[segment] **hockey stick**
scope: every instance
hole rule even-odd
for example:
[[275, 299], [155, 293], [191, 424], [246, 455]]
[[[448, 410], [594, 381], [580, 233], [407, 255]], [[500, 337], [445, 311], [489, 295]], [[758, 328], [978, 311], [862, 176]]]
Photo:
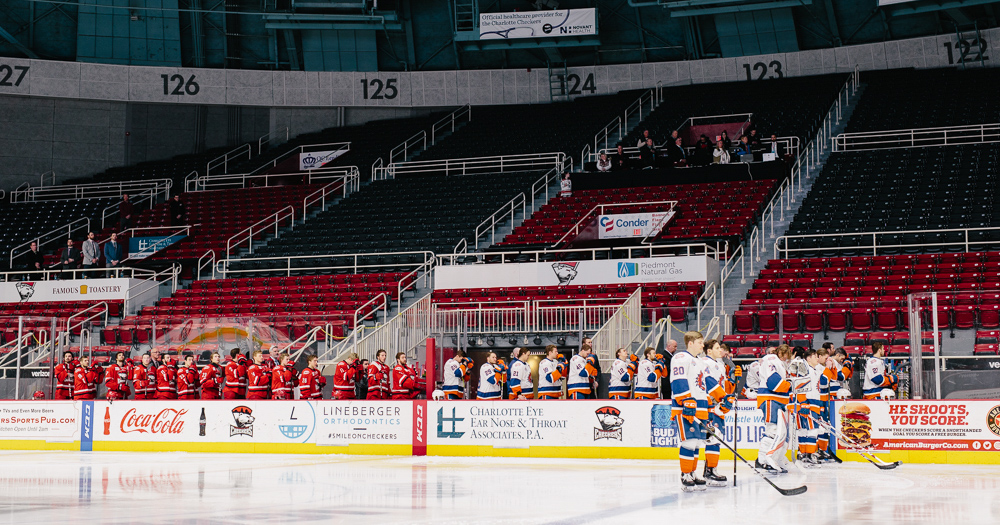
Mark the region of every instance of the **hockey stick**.
[[[734, 410], [735, 410], [740, 396], [746, 384], [746, 380], [747, 376], [746, 371], [741, 368], [740, 371], [740, 377], [734, 389]], [[733, 468], [734, 466], [733, 477], [734, 487], [736, 486], [737, 466], [736, 456], [734, 459]], [[736, 433], [735, 431], [737, 419], [734, 414], [734, 441], [733, 448], [737, 448]], [[733, 363], [733, 371], [738, 366]]]
[[[886, 463], [876, 456], [869, 450], [859, 448], [855, 450], [858, 454], [881, 470], [891, 470], [901, 465], [902, 461], [896, 461], [892, 463]], [[817, 419], [810, 414], [809, 417], [819, 424], [822, 427], [831, 432], [840, 439], [848, 443], [857, 444], [857, 442], [849, 438], [833, 426], [823, 421]]]
[[[716, 439], [723, 445], [734, 453], [734, 456], [742, 461], [755, 473], [781, 494], [785, 496], [792, 496], [801, 494], [807, 492], [807, 486], [802, 486], [790, 489], [784, 489], [776, 485], [761, 472], [738, 453], [734, 447], [732, 447], [722, 439]], [[698, 419], [693, 419], [710, 435], [715, 435], [715, 429]]]

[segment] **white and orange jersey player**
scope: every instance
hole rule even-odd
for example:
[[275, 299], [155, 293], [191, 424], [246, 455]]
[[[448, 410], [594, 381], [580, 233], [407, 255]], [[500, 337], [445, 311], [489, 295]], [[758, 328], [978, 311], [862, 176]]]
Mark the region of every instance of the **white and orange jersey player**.
[[760, 382], [757, 392], [757, 404], [764, 416], [764, 435], [759, 442], [759, 450], [756, 468], [775, 473], [785, 473], [784, 465], [788, 463], [785, 455], [788, 420], [788, 415], [785, 409], [788, 403], [791, 386], [787, 379], [786, 364], [791, 358], [792, 352], [788, 345], [782, 344], [760, 360], [759, 373]]
[[508, 384], [510, 390], [509, 394], [509, 398], [513, 400], [518, 400], [533, 399], [534, 395], [534, 385], [532, 380], [530, 367], [526, 362], [531, 352], [526, 348], [519, 347], [514, 349], [512, 356], [513, 358], [509, 370], [509, 374], [510, 378]]
[[619, 348], [616, 352], [616, 359], [612, 364], [609, 376], [609, 384], [608, 391], [610, 399], [628, 399], [630, 394], [632, 379], [635, 374], [635, 369], [629, 357], [629, 351], [624, 348]]
[[655, 348], [649, 347], [644, 350], [643, 359], [639, 361], [634, 381], [635, 382], [634, 399], [659, 399], [660, 379], [668, 374], [661, 363], [653, 360], [655, 353]]
[[895, 399], [895, 394], [894, 390], [897, 383], [896, 377], [888, 372], [884, 358], [885, 346], [880, 342], [876, 342], [872, 344], [872, 350], [873, 356], [868, 358], [865, 365], [865, 374], [863, 384], [863, 396], [865, 400], [888, 399]]
[[699, 449], [705, 444], [706, 434], [704, 426], [708, 420], [708, 393], [703, 389], [705, 369], [704, 364], [699, 357], [704, 350], [704, 341], [701, 332], [685, 332], [684, 339], [687, 350], [676, 352], [671, 359], [670, 368], [670, 380], [672, 395], [672, 415], [678, 427], [679, 451], [682, 491], [705, 490], [706, 481], [695, 476]]

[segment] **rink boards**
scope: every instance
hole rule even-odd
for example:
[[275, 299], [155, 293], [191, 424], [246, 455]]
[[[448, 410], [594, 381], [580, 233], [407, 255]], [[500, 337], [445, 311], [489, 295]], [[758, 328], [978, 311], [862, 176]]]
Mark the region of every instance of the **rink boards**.
[[[478, 456], [658, 459], [677, 459], [677, 429], [670, 416], [669, 400], [503, 401], [215, 401], [185, 400], [175, 401], [0, 401], [0, 449], [108, 451], [183, 451], [194, 452]], [[872, 444], [889, 458], [916, 463], [1000, 463], [1000, 400], [947, 400], [943, 401], [863, 401], [869, 412]], [[725, 440], [753, 460], [763, 429], [762, 415], [752, 401], [742, 401], [726, 417]], [[842, 402], [833, 410], [835, 425], [840, 426]], [[843, 448], [839, 455], [846, 460], [862, 460]], [[724, 447], [722, 457], [731, 457]]]

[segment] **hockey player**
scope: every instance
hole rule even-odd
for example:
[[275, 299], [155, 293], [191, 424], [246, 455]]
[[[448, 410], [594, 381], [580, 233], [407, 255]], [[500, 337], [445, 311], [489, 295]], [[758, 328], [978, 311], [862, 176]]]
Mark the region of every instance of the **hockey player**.
[[314, 355], [307, 356], [307, 367], [300, 372], [299, 379], [300, 399], [322, 399], [322, 385], [318, 379], [322, 377], [318, 367], [318, 357]]
[[56, 382], [54, 400], [68, 400], [73, 399], [74, 385], [74, 371], [76, 367], [73, 352], [66, 351], [63, 355], [63, 362], [57, 365], [54, 371]]
[[635, 382], [634, 399], [659, 399], [660, 379], [666, 375], [662, 363], [654, 361], [655, 357], [655, 349], [651, 347], [647, 347], [643, 354], [643, 359], [637, 364], [637, 371], [635, 375]]
[[749, 365], [746, 365], [744, 372], [746, 379], [743, 391], [741, 394], [746, 399], [757, 399], [757, 390], [760, 385], [760, 360], [751, 362]]
[[290, 356], [286, 353], [281, 353], [278, 358], [278, 366], [272, 369], [271, 374], [272, 379], [271, 386], [271, 395], [273, 400], [292, 400], [292, 390], [297, 381], [296, 374], [296, 370], [290, 360]]
[[503, 381], [503, 369], [499, 366], [496, 353], [491, 351], [487, 356], [486, 362], [480, 368], [480, 374], [477, 392], [477, 399], [482, 400], [496, 400], [501, 399], [502, 395], [501, 390], [501, 385]]
[[634, 374], [632, 363], [629, 359], [629, 352], [624, 348], [619, 348], [616, 352], [616, 359], [613, 363], [610, 370], [608, 391], [610, 399], [628, 399], [631, 393], [631, 388], [632, 378]]
[[[831, 414], [831, 398], [830, 393], [831, 385], [837, 380], [839, 364], [829, 354], [829, 348], [824, 344], [817, 352], [817, 363], [814, 367], [819, 374], [818, 385], [819, 404], [820, 410], [819, 416], [820, 420], [832, 425]], [[829, 450], [829, 433], [823, 428], [819, 428], [817, 432], [817, 460], [822, 461], [832, 461], [833, 457]]]
[[853, 376], [854, 371], [851, 360], [849, 358], [846, 351], [841, 347], [836, 349], [832, 355], [838, 366], [838, 376], [836, 382], [832, 382], [830, 387], [831, 397], [838, 399], [851, 399], [851, 392], [849, 387], [849, 383]]
[[598, 375], [596, 368], [593, 364], [591, 357], [591, 345], [583, 345], [577, 355], [573, 356], [569, 363], [567, 381], [567, 386], [568, 398], [573, 399], [588, 399], [591, 395], [591, 380]]
[[211, 362], [203, 367], [200, 372], [199, 378], [199, 382], [201, 386], [201, 399], [210, 400], [222, 398], [222, 388], [224, 381], [224, 373], [220, 365], [221, 355], [214, 351], [211, 355]]
[[147, 353], [142, 355], [140, 363], [132, 367], [132, 376], [133, 386], [135, 390], [135, 399], [140, 400], [155, 399], [156, 371], [152, 364], [151, 356]]
[[168, 355], [163, 357], [162, 364], [157, 370], [156, 399], [161, 400], [170, 400], [177, 399], [177, 374], [176, 365], [173, 357]]
[[100, 379], [98, 370], [89, 366], [90, 362], [88, 356], [82, 356], [79, 361], [79, 366], [75, 367], [74, 372], [74, 383], [73, 400], [91, 400], [96, 399], [97, 391], [97, 385]]
[[249, 400], [263, 400], [268, 399], [270, 392], [271, 376], [270, 371], [264, 363], [263, 352], [258, 349], [252, 353], [253, 363], [247, 370], [247, 394], [246, 398]]
[[389, 382], [391, 373], [390, 369], [386, 363], [387, 353], [384, 349], [380, 349], [377, 353], [375, 362], [369, 364], [368, 377], [368, 390], [367, 399], [372, 400], [385, 399], [389, 399], [390, 386]]
[[230, 353], [230, 359], [225, 366], [225, 382], [223, 390], [223, 399], [246, 399], [247, 374], [247, 370], [243, 362], [243, 358], [240, 354], [238, 348], [233, 348]]
[[677, 424], [682, 488], [683, 491], [704, 490], [706, 481], [695, 476], [699, 448], [703, 445], [706, 438], [706, 428], [702, 425], [708, 422], [707, 394], [702, 387], [699, 379], [704, 372], [704, 366], [699, 357], [703, 353], [704, 343], [702, 334], [693, 331], [685, 333], [684, 338], [686, 350], [677, 352], [672, 356], [670, 378], [672, 397], [672, 416]]
[[558, 399], [562, 397], [562, 391], [561, 380], [565, 375], [565, 369], [557, 359], [558, 353], [558, 348], [554, 345], [548, 345], [545, 350], [546, 357], [539, 363], [538, 370], [538, 399]]
[[115, 357], [115, 362], [109, 365], [105, 370], [105, 383], [107, 390], [106, 399], [111, 400], [121, 400], [128, 399], [131, 392], [128, 383], [130, 376], [130, 368], [126, 361], [124, 352], [118, 352]]
[[708, 419], [707, 423], [716, 430], [708, 439], [705, 446], [706, 461], [703, 476], [709, 486], [726, 486], [727, 478], [715, 471], [719, 461], [720, 449], [720, 442], [718, 436], [722, 434], [725, 428], [724, 420], [727, 413], [733, 409], [734, 398], [732, 394], [734, 386], [726, 374], [726, 366], [722, 360], [725, 353], [722, 344], [713, 339], [704, 343], [706, 354], [701, 357], [701, 361], [704, 371], [700, 377], [702, 381], [700, 388], [707, 393]]
[[446, 361], [443, 370], [444, 379], [442, 389], [447, 399], [463, 399], [465, 396], [465, 386], [470, 379], [471, 370], [473, 366], [473, 361], [465, 355], [464, 351], [458, 349], [452, 358]]
[[177, 373], [178, 399], [185, 399], [189, 400], [198, 399], [199, 376], [199, 372], [193, 355], [187, 355], [183, 366], [178, 369]]
[[785, 408], [789, 401], [790, 384], [786, 378], [786, 363], [790, 360], [792, 352], [788, 345], [782, 344], [760, 360], [759, 371], [760, 382], [756, 397], [758, 408], [763, 412], [764, 434], [759, 443], [759, 452], [755, 467], [771, 473], [783, 473], [787, 472], [783, 467], [787, 462], [785, 454], [788, 420], [788, 415]]
[[868, 358], [865, 365], [865, 372], [863, 388], [864, 400], [889, 399], [895, 399], [895, 394], [894, 390], [897, 384], [897, 378], [887, 371], [886, 364], [883, 358], [885, 349], [881, 342], [876, 342], [872, 344], [873, 356]]
[[396, 364], [392, 371], [391, 384], [391, 389], [392, 399], [415, 399], [425, 387], [425, 383], [419, 379], [415, 370], [407, 364], [407, 355], [403, 352], [396, 353]]
[[521, 400], [532, 399], [534, 396], [534, 387], [529, 366], [526, 362], [531, 352], [526, 348], [519, 347], [514, 349], [514, 358], [510, 367], [508, 384], [510, 389], [509, 399], [516, 400]]
[[790, 368], [795, 398], [799, 448], [797, 457], [806, 466], [816, 466], [819, 462], [819, 457], [817, 453], [817, 439], [819, 431], [815, 418], [819, 417], [821, 411], [819, 385], [823, 373], [817, 368], [819, 362], [817, 352], [812, 349], [803, 349], [802, 357], [798, 357], [791, 363]]
[[360, 364], [356, 354], [352, 352], [347, 354], [345, 358], [337, 364], [334, 376], [334, 380], [332, 396], [333, 399], [347, 400], [356, 398], [356, 380], [361, 375]]

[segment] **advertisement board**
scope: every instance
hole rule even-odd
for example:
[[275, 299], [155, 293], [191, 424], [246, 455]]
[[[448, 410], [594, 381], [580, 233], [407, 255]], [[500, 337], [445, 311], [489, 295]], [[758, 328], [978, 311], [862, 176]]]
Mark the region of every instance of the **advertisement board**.
[[[877, 450], [892, 451], [975, 451], [994, 452], [1000, 449], [1000, 400], [928, 400], [866, 401], [856, 400], [836, 403], [836, 427], [855, 442], [864, 445], [869, 444]], [[852, 448], [851, 444], [840, 438], [837, 446], [847, 449]]]
[[71, 442], [79, 439], [81, 430], [80, 417], [80, 408], [77, 403], [69, 401], [27, 401], [2, 401], [0, 405], [0, 440], [40, 440], [60, 442]]
[[636, 259], [601, 260], [475, 265], [459, 265], [441, 266], [436, 269], [435, 289], [452, 289], [498, 287], [524, 287], [640, 283], [681, 282], [688, 281], [713, 282], [718, 279], [718, 260], [703, 256], [679, 256]]
[[497, 39], [544, 38], [567, 36], [597, 35], [597, 17], [595, 8], [551, 10], [493, 13], [480, 13], [480, 40]]
[[672, 220], [676, 212], [672, 210], [663, 212], [599, 215], [598, 220], [598, 239], [642, 238], [656, 233]]
[[170, 236], [157, 236], [133, 237], [129, 239], [129, 255], [130, 259], [144, 259], [161, 250], [185, 238], [185, 235], [174, 235]]
[[317, 151], [299, 154], [299, 167], [300, 171], [306, 171], [320, 168], [346, 153], [349, 149], [343, 148], [336, 150]]
[[316, 444], [323, 446], [343, 446], [352, 443], [408, 445], [412, 443], [413, 401], [359, 401], [331, 401], [310, 402], [316, 406], [317, 414]]
[[0, 303], [17, 303], [65, 301], [113, 301], [124, 300], [130, 287], [140, 282], [136, 279], [120, 278], [110, 278], [106, 279], [80, 279], [53, 281], [29, 281], [0, 283]]

